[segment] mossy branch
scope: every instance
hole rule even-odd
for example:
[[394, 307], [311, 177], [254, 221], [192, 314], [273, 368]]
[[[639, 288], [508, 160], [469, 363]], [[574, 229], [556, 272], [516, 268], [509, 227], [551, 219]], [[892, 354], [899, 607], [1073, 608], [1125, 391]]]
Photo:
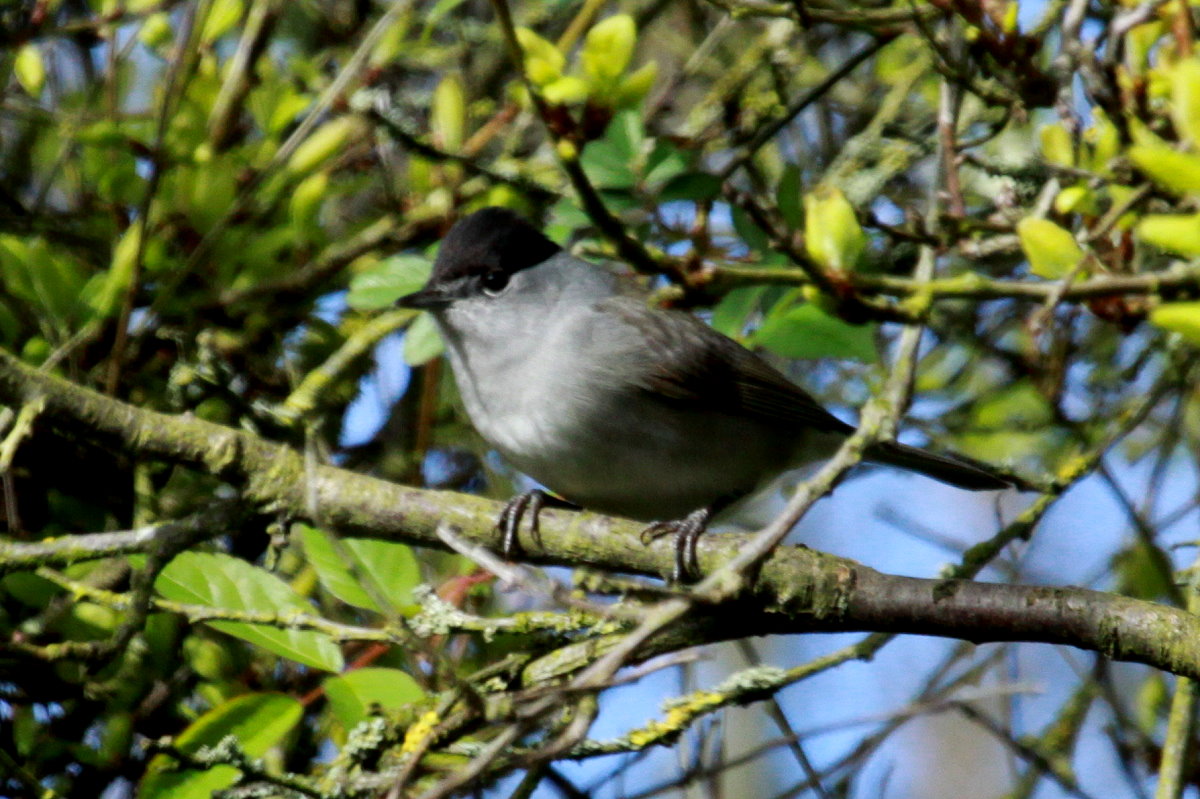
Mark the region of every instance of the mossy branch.
[[[696, 639], [677, 643], [681, 646], [753, 635], [823, 631], [876, 631], [944, 636], [973, 641], [1030, 641], [1071, 645], [1118, 659], [1145, 663], [1176, 674], [1200, 679], [1200, 619], [1184, 610], [1086, 589], [995, 584], [958, 579], [923, 579], [884, 574], [856, 562], [800, 547], [779, 547], [764, 563], [753, 585], [732, 602], [697, 611], [718, 620], [735, 608], [740, 623], [696, 625]], [[140, 409], [27, 366], [8, 353], [0, 353], [0, 401], [15, 405], [44, 401], [39, 423], [100, 444], [209, 471], [236, 486], [244, 499], [264, 511], [307, 520], [346, 535], [370, 536], [445, 550], [436, 528], [443, 522], [457, 526], [466, 540], [493, 546], [491, 528], [500, 505], [476, 496], [406, 487], [329, 466], [306, 467], [301, 453], [240, 431], [193, 418]], [[540, 539], [521, 542], [529, 561], [657, 576], [668, 574], [675, 562], [670, 541], [641, 546], [636, 523], [589, 513], [544, 512]], [[744, 535], [711, 535], [701, 540], [698, 555], [701, 570], [708, 574], [736, 556], [750, 539]]]

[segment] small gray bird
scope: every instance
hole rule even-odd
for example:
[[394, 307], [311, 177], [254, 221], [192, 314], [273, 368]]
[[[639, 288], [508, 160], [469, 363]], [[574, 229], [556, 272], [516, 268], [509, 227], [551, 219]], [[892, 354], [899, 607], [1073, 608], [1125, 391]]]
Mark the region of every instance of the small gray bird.
[[[465, 407], [478, 432], [512, 465], [567, 500], [566, 504], [537, 490], [511, 500], [498, 524], [506, 557], [515, 551], [517, 528], [528, 510], [535, 535], [538, 513], [545, 504], [572, 505], [652, 523], [642, 538], [676, 535], [675, 580], [697, 575], [695, 543], [714, 515], [786, 471], [829, 458], [854, 428], [828, 413], [809, 395], [753, 353], [686, 312], [652, 308], [616, 274], [569, 255], [522, 218], [503, 208], [485, 208], [459, 221], [444, 238], [428, 285], [398, 301], [401, 307], [429, 309], [440, 331]], [[889, 442], [875, 445], [866, 452], [868, 460], [909, 469], [968, 490], [1003, 489], [1012, 482], [964, 460]]]

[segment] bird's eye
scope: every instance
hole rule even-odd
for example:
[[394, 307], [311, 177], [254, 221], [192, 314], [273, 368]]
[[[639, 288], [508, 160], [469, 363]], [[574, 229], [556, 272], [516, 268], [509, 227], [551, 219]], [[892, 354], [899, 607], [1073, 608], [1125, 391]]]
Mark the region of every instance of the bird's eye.
[[509, 281], [509, 275], [505, 272], [497, 270], [486, 272], [483, 276], [481, 281], [484, 292], [490, 295], [496, 295], [503, 291]]

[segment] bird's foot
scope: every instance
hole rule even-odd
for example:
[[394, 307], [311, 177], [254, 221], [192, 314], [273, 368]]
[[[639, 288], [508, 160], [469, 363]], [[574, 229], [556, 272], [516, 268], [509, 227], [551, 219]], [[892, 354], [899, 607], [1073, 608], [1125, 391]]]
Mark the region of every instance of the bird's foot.
[[500, 554], [507, 560], [513, 560], [521, 551], [518, 535], [521, 522], [528, 513], [530, 520], [530, 533], [533, 541], [539, 546], [541, 545], [539, 518], [540, 513], [545, 507], [579, 510], [580, 506], [539, 489], [534, 489], [515, 496], [509, 501], [501, 513], [494, 530], [501, 536]]
[[694, 511], [682, 519], [654, 522], [641, 533], [642, 544], [646, 545], [666, 535], [674, 535], [675, 560], [671, 580], [674, 585], [697, 579], [701, 576], [697, 557], [697, 541], [706, 529], [714, 514], [714, 508], [706, 507]]

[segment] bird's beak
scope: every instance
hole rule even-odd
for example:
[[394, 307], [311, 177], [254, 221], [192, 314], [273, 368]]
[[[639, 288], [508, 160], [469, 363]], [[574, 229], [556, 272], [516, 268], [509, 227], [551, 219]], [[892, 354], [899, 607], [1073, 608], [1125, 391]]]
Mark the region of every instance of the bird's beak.
[[396, 301], [395, 306], [402, 308], [429, 310], [438, 310], [447, 306], [457, 298], [443, 286], [428, 286], [414, 293], [402, 297]]

